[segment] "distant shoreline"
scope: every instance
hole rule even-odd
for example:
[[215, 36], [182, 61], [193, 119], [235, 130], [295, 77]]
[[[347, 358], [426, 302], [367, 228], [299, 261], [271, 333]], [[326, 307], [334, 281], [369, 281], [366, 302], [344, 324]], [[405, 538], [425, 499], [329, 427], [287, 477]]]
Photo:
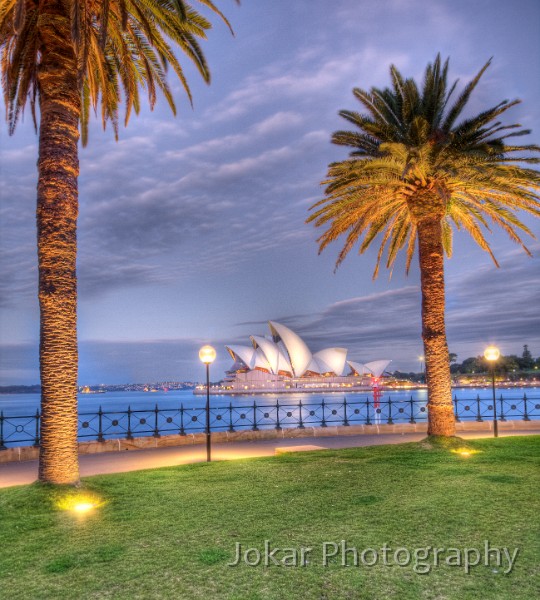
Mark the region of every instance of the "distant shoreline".
[[[178, 387], [169, 387], [165, 391], [161, 385], [162, 384], [153, 386], [149, 384], [126, 384], [124, 388], [114, 385], [103, 385], [87, 386], [90, 391], [78, 391], [78, 394], [86, 395], [90, 394], [113, 393], [117, 392], [121, 393], [130, 392], [142, 392], [146, 393], [166, 391], [170, 392], [188, 390], [193, 390], [196, 384], [191, 382], [187, 383], [177, 382]], [[0, 386], [0, 395], [9, 394], [16, 394], [37, 393], [41, 393], [41, 386], [37, 384], [29, 386], [20, 386], [16, 385], [10, 386]], [[147, 386], [148, 390], [141, 389]], [[137, 390], [137, 385], [141, 388]]]
[[[381, 393], [386, 392], [402, 392], [423, 390], [427, 390], [427, 386], [424, 384], [404, 387], [381, 386], [377, 388], [364, 386], [352, 388], [343, 387], [330, 388], [332, 387], [320, 388], [296, 388], [274, 389], [252, 389], [243, 391], [239, 390], [232, 390], [218, 389], [210, 387], [210, 395], [248, 396], [261, 395], [282, 395], [302, 393], [306, 394], [335, 393], [358, 393], [373, 392], [374, 389], [378, 389]], [[540, 381], [533, 381], [531, 382], [503, 382], [495, 384], [497, 389], [534, 388], [540, 385]], [[492, 384], [487, 383], [483, 384], [460, 384], [452, 385], [452, 389], [490, 389]], [[201, 386], [193, 390], [193, 394], [199, 396], [206, 394], [206, 386]]]
[[[323, 393], [327, 392], [350, 393], [362, 393], [374, 391], [372, 387], [344, 388], [298, 388], [238, 391], [234, 390], [219, 390], [210, 387], [212, 395], [247, 395], [308, 393]], [[0, 386], [0, 396], [14, 394], [38, 394], [42, 391], [39, 385], [33, 386]], [[496, 382], [497, 389], [531, 388], [540, 387], [540, 381], [536, 380], [531, 381], [509, 382]], [[381, 392], [399, 391], [403, 392], [408, 390], [415, 391], [428, 388], [424, 385], [412, 385], [407, 387], [394, 387], [382, 386], [378, 388]], [[479, 383], [465, 384], [461, 383], [452, 385], [452, 389], [487, 389], [491, 387], [491, 383]], [[184, 387], [168, 389], [169, 392], [193, 390], [194, 395], [206, 395], [206, 387], [197, 389], [193, 383]], [[102, 390], [112, 394], [117, 393], [133, 392], [152, 393], [134, 389], [130, 385], [122, 389], [111, 389], [106, 385]], [[79, 395], [93, 395], [101, 392], [92, 390], [91, 392], [78, 392]], [[164, 390], [155, 389], [159, 392]]]

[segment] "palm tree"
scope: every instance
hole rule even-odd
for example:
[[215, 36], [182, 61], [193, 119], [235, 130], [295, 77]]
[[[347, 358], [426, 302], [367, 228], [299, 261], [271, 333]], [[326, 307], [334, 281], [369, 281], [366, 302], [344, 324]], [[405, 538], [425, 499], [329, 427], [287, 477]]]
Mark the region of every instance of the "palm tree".
[[408, 273], [417, 240], [421, 280], [422, 306], [422, 329], [428, 390], [429, 435], [453, 436], [455, 431], [445, 319], [444, 255], [451, 257], [453, 227], [467, 231], [481, 248], [489, 253], [494, 262], [498, 265], [484, 234], [491, 223], [499, 226], [530, 255], [519, 234], [523, 232], [532, 236], [531, 230], [515, 215], [520, 210], [539, 217], [539, 172], [525, 166], [540, 160], [532, 155], [540, 150], [537, 145], [511, 145], [507, 139], [531, 133], [517, 125], [503, 125], [497, 118], [520, 101], [505, 100], [473, 117], [458, 120], [490, 60], [452, 103], [451, 99], [457, 83], [447, 87], [448, 60], [442, 65], [439, 54], [433, 64], [427, 65], [421, 90], [413, 79], [405, 79], [393, 65], [390, 70], [392, 87], [383, 89], [372, 88], [369, 93], [356, 87], [353, 92], [367, 114], [344, 110], [338, 113], [356, 127], [356, 131], [339, 131], [333, 134], [332, 143], [353, 148], [350, 158], [330, 165], [323, 199], [310, 208], [316, 210], [306, 221], [328, 228], [318, 239], [319, 253], [343, 234], [346, 242], [337, 257], [336, 268], [358, 241], [361, 255], [379, 235], [380, 242], [374, 277], [386, 252], [386, 267], [392, 269], [399, 250], [406, 248], [406, 269]]
[[[76, 262], [76, 230], [78, 207], [78, 144], [80, 132], [86, 144], [90, 110], [100, 111], [103, 125], [110, 121], [117, 134], [119, 107], [124, 103], [126, 125], [132, 111], [139, 112], [139, 89], [145, 88], [152, 108], [159, 89], [175, 113], [175, 104], [165, 76], [169, 65], [180, 80], [191, 101], [190, 91], [181, 65], [172, 50], [175, 45], [192, 61], [205, 81], [210, 82], [210, 73], [198, 41], [211, 26], [210, 22], [182, 0], [3, 0], [0, 4], [0, 49], [2, 81], [10, 133], [14, 131], [19, 117], [28, 102], [37, 128], [36, 104], [39, 111], [39, 141], [37, 211], [40, 323], [41, 421], [39, 480], [55, 483], [76, 483], [79, 479], [77, 445], [77, 381], [78, 363], [76, 321], [77, 295]], [[211, 0], [197, 0], [203, 5], [228, 22]]]

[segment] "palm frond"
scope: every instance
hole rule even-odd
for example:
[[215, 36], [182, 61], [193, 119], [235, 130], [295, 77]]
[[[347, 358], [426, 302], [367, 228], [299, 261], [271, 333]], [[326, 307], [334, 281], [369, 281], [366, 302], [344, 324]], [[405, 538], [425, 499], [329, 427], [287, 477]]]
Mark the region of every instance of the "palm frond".
[[539, 163], [540, 146], [533, 144], [508, 144], [506, 140], [527, 135], [531, 132], [517, 124], [503, 124], [499, 117], [518, 104], [520, 100], [505, 100], [456, 124], [478, 83], [491, 62], [485, 64], [452, 104], [449, 99], [457, 88], [457, 81], [447, 88], [449, 61], [438, 56], [426, 67], [421, 90], [412, 79], [405, 78], [394, 65], [390, 70], [392, 88], [364, 90], [354, 87], [353, 94], [366, 112], [343, 110], [339, 113], [355, 130], [334, 132], [331, 142], [351, 148], [349, 159], [329, 165], [327, 178], [321, 183], [325, 186], [325, 197], [313, 205], [307, 221], [327, 229], [318, 239], [320, 252], [345, 235], [345, 242], [336, 260], [336, 268], [357, 244], [359, 253], [366, 252], [378, 238], [379, 242], [374, 275], [378, 274], [383, 255], [387, 250], [386, 267], [391, 270], [400, 251], [406, 249], [406, 272], [410, 267], [415, 250], [418, 227], [424, 219], [436, 219], [441, 221], [441, 243], [447, 256], [452, 257], [453, 228], [465, 230], [498, 266], [486, 237], [492, 224], [499, 227], [528, 253], [520, 234], [534, 237], [532, 230], [517, 217], [519, 211], [540, 217], [540, 173], [527, 166]]
[[[199, 40], [204, 39], [212, 25], [208, 19], [194, 9], [192, 5], [182, 0], [104, 0], [100, 3], [93, 0], [65, 0], [70, 22], [71, 38], [64, 41], [71, 45], [77, 57], [81, 95], [81, 131], [84, 144], [88, 137], [88, 122], [91, 106], [96, 112], [100, 104], [103, 126], [111, 122], [116, 135], [118, 131], [118, 109], [124, 104], [126, 125], [132, 111], [138, 113], [140, 105], [140, 89], [146, 90], [150, 106], [154, 107], [159, 89], [175, 114], [176, 107], [167, 78], [169, 66], [180, 82], [191, 104], [193, 100], [184, 69], [178, 57], [182, 56], [193, 63], [205, 82], [210, 82], [210, 71]], [[39, 44], [39, 18], [40, 3], [26, 0], [6, 0], [0, 3], [0, 64], [7, 117], [11, 133], [15, 128], [19, 117], [29, 99], [34, 114], [37, 85], [37, 74], [40, 57]], [[199, 4], [213, 13], [232, 31], [231, 24], [213, 0], [196, 0]]]

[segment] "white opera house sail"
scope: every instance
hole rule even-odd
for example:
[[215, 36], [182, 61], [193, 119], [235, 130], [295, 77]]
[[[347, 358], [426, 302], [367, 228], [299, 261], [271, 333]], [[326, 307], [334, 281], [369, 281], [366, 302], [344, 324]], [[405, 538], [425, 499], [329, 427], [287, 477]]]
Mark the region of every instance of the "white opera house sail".
[[[344, 388], [362, 389], [371, 388], [383, 375], [391, 360], [378, 360], [366, 363], [361, 363], [347, 360], [348, 349], [337, 347], [326, 348], [313, 353], [305, 342], [300, 336], [284, 325], [273, 321], [269, 321], [270, 336], [250, 335], [250, 345], [234, 345], [226, 346], [233, 362], [219, 391], [223, 393], [251, 393], [308, 391], [313, 392]], [[214, 387], [212, 393], [218, 391]]]

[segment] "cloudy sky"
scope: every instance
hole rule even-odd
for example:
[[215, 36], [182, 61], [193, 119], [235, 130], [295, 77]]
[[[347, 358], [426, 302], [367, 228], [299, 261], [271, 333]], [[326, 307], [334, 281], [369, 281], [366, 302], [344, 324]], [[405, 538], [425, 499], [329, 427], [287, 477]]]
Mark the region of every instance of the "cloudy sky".
[[[244, 0], [239, 8], [232, 0], [217, 0], [231, 20], [235, 37], [217, 20], [204, 47], [213, 75], [211, 87], [202, 84], [189, 64], [184, 63], [194, 94], [193, 110], [174, 81], [179, 114], [174, 119], [163, 101], [151, 112], [145, 108], [120, 134], [119, 142], [95, 125], [87, 148], [80, 151], [79, 290], [80, 383], [85, 384], [203, 379], [196, 352], [203, 343], [213, 343], [219, 352], [215, 372], [219, 377], [230, 364], [225, 343], [245, 343], [249, 334], [267, 333], [266, 320], [279, 320], [302, 334], [314, 352], [329, 345], [347, 347], [352, 361], [392, 358], [394, 369], [417, 369], [421, 351], [419, 275], [417, 267], [406, 278], [399, 264], [390, 280], [386, 271], [373, 283], [374, 252], [350, 256], [336, 273], [332, 272], [339, 245], [318, 256], [314, 228], [304, 224], [309, 206], [321, 197], [327, 163], [346, 157], [346, 149], [330, 145], [331, 132], [344, 127], [337, 110], [358, 108], [350, 90], [389, 84], [388, 65], [395, 64], [405, 75], [419, 78], [436, 53], [451, 57], [451, 77], [466, 81], [493, 55], [493, 61], [469, 107], [475, 113], [506, 98], [521, 98], [523, 103], [508, 113], [507, 119], [534, 130], [528, 141], [540, 141], [540, 4], [535, 0], [319, 0]], [[448, 333], [450, 349], [462, 358], [481, 353], [487, 343], [497, 342], [504, 353], [520, 353], [526, 342], [535, 356], [540, 355], [540, 322], [538, 306], [540, 275], [540, 243], [531, 240], [532, 260], [498, 232], [489, 237], [501, 264], [500, 270], [463, 233], [456, 236], [454, 257], [447, 262]], [[38, 383], [38, 311], [34, 213], [35, 203], [37, 140], [28, 114], [12, 138], [0, 127], [0, 242], [1, 258], [0, 385]], [[538, 234], [540, 222], [527, 221]]]

